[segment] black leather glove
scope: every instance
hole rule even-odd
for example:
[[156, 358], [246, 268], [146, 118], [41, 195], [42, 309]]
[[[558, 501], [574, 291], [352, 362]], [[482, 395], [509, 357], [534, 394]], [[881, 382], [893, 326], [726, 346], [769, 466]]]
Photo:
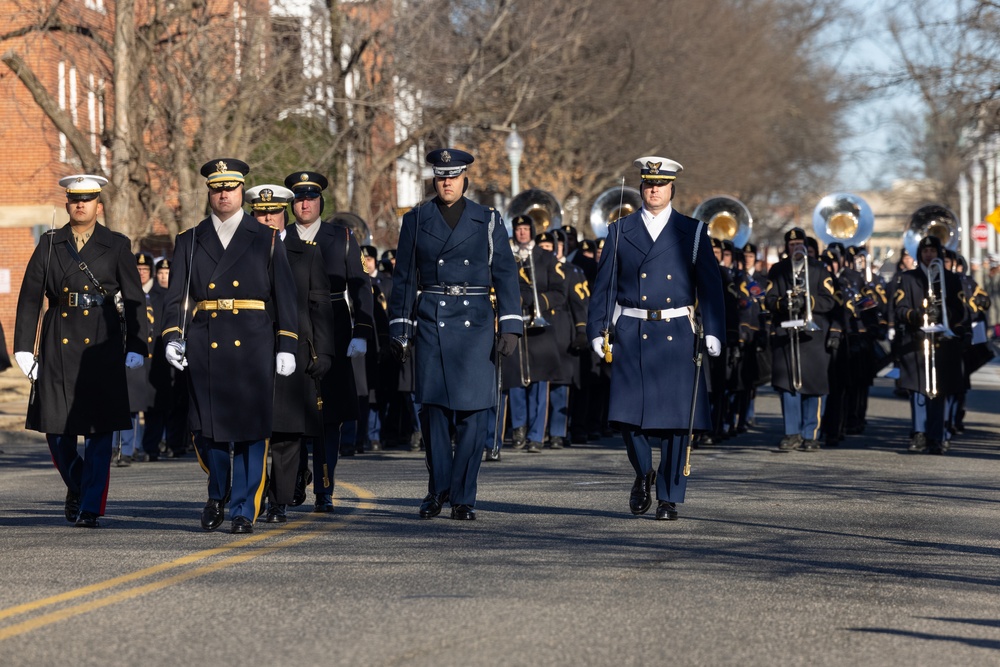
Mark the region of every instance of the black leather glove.
[[790, 313], [803, 314], [805, 307], [805, 298], [803, 294], [792, 294], [788, 299], [788, 309]]
[[940, 305], [936, 304], [929, 304], [924, 310], [924, 314], [926, 314], [928, 320], [932, 325], [941, 322], [941, 314], [942, 314]]
[[841, 344], [841, 335], [830, 335], [826, 341], [826, 345], [827, 349], [831, 351], [835, 351], [839, 349]]
[[499, 336], [497, 343], [497, 350], [499, 354], [505, 357], [513, 353], [516, 348], [518, 340], [518, 336], [516, 334], [508, 333], [504, 333]]
[[590, 343], [585, 332], [582, 331], [577, 333], [571, 344], [571, 350], [578, 352], [583, 352], [590, 349]]
[[332, 365], [332, 360], [331, 355], [321, 354], [306, 367], [306, 372], [311, 378], [318, 379], [322, 378], [330, 369]]
[[409, 357], [411, 348], [409, 339], [405, 337], [393, 337], [390, 342], [390, 348], [393, 355], [396, 360], [401, 363], [406, 362]]

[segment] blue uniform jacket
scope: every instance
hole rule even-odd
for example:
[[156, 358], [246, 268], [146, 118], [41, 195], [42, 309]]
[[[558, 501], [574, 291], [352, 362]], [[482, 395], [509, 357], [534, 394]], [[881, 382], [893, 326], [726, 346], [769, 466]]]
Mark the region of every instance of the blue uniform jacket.
[[[721, 278], [707, 232], [707, 226], [703, 226], [695, 258], [695, 243], [698, 221], [673, 210], [666, 226], [654, 243], [638, 211], [612, 224], [603, 250], [590, 302], [587, 330], [589, 340], [599, 337], [612, 320], [614, 305], [649, 310], [662, 310], [698, 305], [705, 334], [715, 336], [725, 345], [726, 329]], [[613, 325], [613, 352], [609, 414], [609, 421], [634, 429], [687, 429], [693, 388], [695, 339], [689, 318], [684, 316], [657, 321], [649, 321], [622, 315]], [[711, 428], [704, 378], [700, 382], [695, 427], [702, 430]]]
[[226, 299], [273, 301], [276, 323], [266, 310], [249, 309], [198, 311], [191, 319], [186, 329], [189, 390], [189, 428], [214, 441], [256, 441], [271, 436], [276, 352], [297, 352], [298, 315], [295, 284], [284, 247], [275, 230], [261, 224], [245, 214], [227, 248], [223, 248], [210, 217], [194, 229], [178, 234], [165, 306], [163, 338], [167, 343], [180, 337], [179, 316], [184, 304], [184, 289], [193, 240], [195, 244], [189, 291], [191, 311], [200, 301]]
[[[523, 327], [516, 265], [509, 249], [507, 232], [500, 215], [494, 210], [467, 200], [465, 211], [453, 231], [444, 220], [434, 203], [419, 205], [404, 216], [398, 246], [392, 293], [389, 302], [390, 336], [406, 336], [415, 341], [416, 398], [419, 403], [440, 405], [455, 410], [479, 410], [489, 408], [496, 400], [496, 373], [493, 356], [495, 332], [522, 334]], [[418, 294], [419, 287], [444, 284], [495, 288], [497, 307], [495, 314], [489, 295], [460, 295]], [[491, 217], [494, 221], [492, 234], [493, 250], [492, 267], [489, 263], [489, 231]]]

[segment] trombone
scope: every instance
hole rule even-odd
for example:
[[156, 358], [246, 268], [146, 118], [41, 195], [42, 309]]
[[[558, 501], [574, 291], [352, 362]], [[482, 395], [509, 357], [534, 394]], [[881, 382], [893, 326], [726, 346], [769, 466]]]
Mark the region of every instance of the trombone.
[[[792, 383], [795, 390], [800, 391], [803, 383], [802, 372], [800, 331], [813, 332], [820, 331], [821, 327], [814, 322], [812, 310], [812, 298], [809, 278], [808, 257], [805, 247], [795, 250], [791, 257], [793, 285], [791, 289], [786, 290], [789, 307], [789, 313], [790, 319], [782, 322], [781, 327], [790, 330], [791, 346]], [[804, 305], [801, 309], [797, 308], [793, 311], [791, 307], [793, 296], [804, 296]]]
[[[939, 334], [946, 338], [955, 338], [954, 334], [950, 327], [946, 304], [947, 295], [943, 262], [939, 257], [930, 262], [926, 270], [928, 281], [927, 295], [922, 304], [924, 309], [922, 331], [924, 335], [923, 339], [924, 383], [925, 394], [932, 399], [938, 397], [938, 389], [936, 363], [936, 354], [937, 338]], [[931, 321], [927, 311], [930, 305], [938, 306], [941, 321]]]

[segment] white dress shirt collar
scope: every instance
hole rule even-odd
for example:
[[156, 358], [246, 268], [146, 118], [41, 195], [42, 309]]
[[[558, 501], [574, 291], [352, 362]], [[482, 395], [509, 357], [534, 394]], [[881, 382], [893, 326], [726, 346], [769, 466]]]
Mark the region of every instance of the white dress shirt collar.
[[224, 249], [227, 248], [237, 229], [243, 217], [243, 212], [241, 208], [231, 217], [225, 220], [222, 220], [212, 212], [211, 219], [215, 230]]
[[659, 235], [665, 227], [672, 212], [672, 204], [668, 204], [666, 208], [657, 215], [654, 215], [644, 207], [640, 210], [643, 222], [646, 228], [655, 243]]

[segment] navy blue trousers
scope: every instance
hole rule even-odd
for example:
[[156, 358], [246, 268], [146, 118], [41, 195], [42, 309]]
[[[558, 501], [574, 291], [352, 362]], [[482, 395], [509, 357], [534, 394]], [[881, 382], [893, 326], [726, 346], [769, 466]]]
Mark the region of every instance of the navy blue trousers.
[[791, 435], [800, 434], [803, 440], [818, 440], [823, 414], [826, 404], [825, 395], [806, 395], [796, 392], [789, 392], [778, 390], [781, 397], [781, 401], [785, 435]]
[[[452, 505], [475, 505], [477, 490], [477, 479], [482, 460], [483, 438], [489, 413], [488, 409], [473, 411], [456, 411], [437, 405], [423, 404], [421, 412], [421, 425], [430, 477], [429, 492], [438, 494], [448, 492]], [[455, 433], [455, 446], [451, 446], [451, 432], [453, 428]]]
[[225, 497], [231, 481], [231, 493], [229, 509], [231, 519], [241, 515], [253, 523], [256, 519], [262, 506], [268, 447], [268, 440], [232, 442], [232, 461], [230, 461], [230, 443], [214, 441], [196, 433], [196, 449], [204, 467], [208, 473], [208, 498], [215, 500], [221, 500]]
[[80, 457], [78, 451], [78, 436], [74, 434], [45, 434], [53, 461], [69, 491], [79, 494], [81, 498], [81, 511], [100, 515], [104, 515], [109, 482], [112, 451], [113, 431], [84, 436], [84, 457]]
[[657, 468], [656, 491], [656, 500], [679, 503], [684, 502], [687, 480], [683, 473], [687, 440], [687, 431], [671, 430], [644, 431], [640, 430], [623, 430], [622, 435], [625, 442], [629, 460], [638, 476], [643, 476], [653, 469], [652, 458], [652, 447], [660, 448], [660, 460]]

